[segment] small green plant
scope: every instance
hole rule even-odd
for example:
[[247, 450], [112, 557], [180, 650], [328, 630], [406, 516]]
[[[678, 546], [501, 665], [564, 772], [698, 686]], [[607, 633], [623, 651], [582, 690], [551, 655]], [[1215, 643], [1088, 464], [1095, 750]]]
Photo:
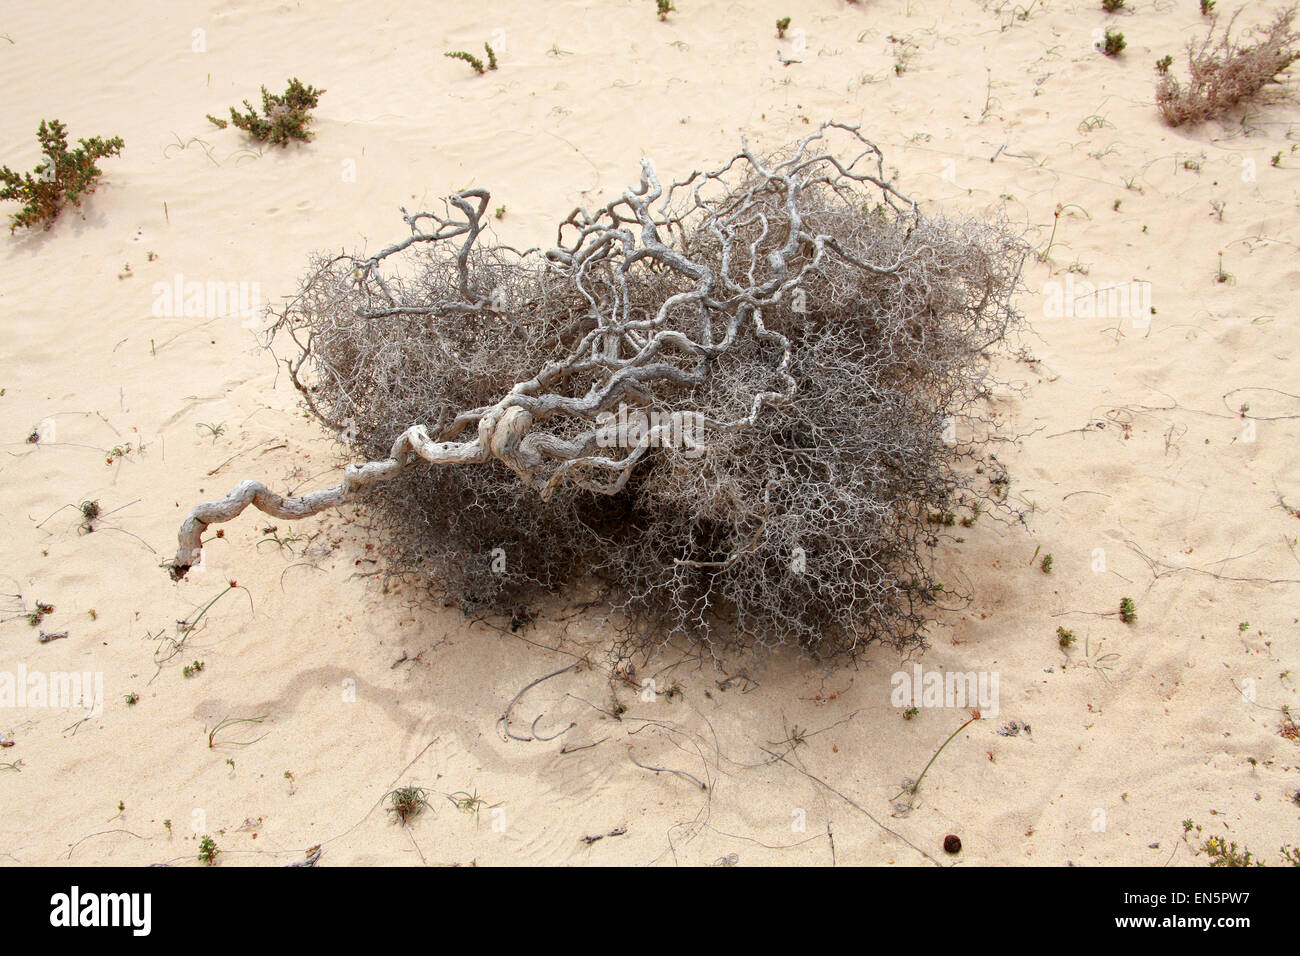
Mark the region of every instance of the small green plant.
[[498, 220], [504, 219], [507, 209], [505, 205], [503, 204], [496, 209], [493, 216]]
[[917, 706], [913, 705], [904, 710], [903, 714], [904, 720], [911, 720], [919, 715], [920, 711]]
[[1263, 866], [1249, 849], [1243, 846], [1239, 849], [1235, 842], [1226, 842], [1222, 837], [1213, 837], [1206, 838], [1196, 855], [1206, 854], [1210, 859], [1210, 867], [1240, 867]]
[[1072, 631], [1067, 629], [1062, 626], [1058, 626], [1057, 631], [1058, 644], [1062, 650], [1068, 649], [1076, 643], [1076, 637]]
[[182, 673], [185, 678], [191, 678], [204, 670], [204, 664], [202, 661], [196, 660], [190, 664], [183, 666]]
[[1200, 0], [1200, 11], [1203, 16], [1211, 16], [1216, 5], [1216, 0]]
[[[263, 115], [259, 116], [256, 109], [246, 100], [242, 101], [246, 112], [240, 113], [234, 107], [230, 108], [231, 123], [257, 141], [286, 147], [291, 140], [309, 142], [314, 136], [309, 127], [312, 120], [311, 112], [318, 104], [319, 99], [326, 91], [302, 84], [297, 78], [291, 78], [284, 94], [271, 94], [264, 85], [261, 89]], [[207, 118], [221, 129], [228, 124], [208, 114]]]
[[217, 424], [203, 423], [197, 423], [195, 427], [201, 429], [206, 429], [214, 445], [216, 441], [221, 435], [225, 433], [225, 427], [224, 423]]
[[83, 502], [77, 507], [84, 520], [79, 524], [80, 533], [89, 534], [95, 531], [94, 523], [102, 514], [101, 507], [98, 500], [88, 500]]
[[1123, 8], [1125, 4], [1125, 0], [1102, 0], [1102, 8], [1109, 13], [1113, 13]]
[[389, 812], [394, 814], [401, 823], [405, 824], [411, 819], [419, 815], [422, 810], [430, 806], [427, 799], [428, 793], [425, 789], [413, 786], [408, 786], [392, 791], [388, 794], [389, 800]]
[[1120, 602], [1119, 613], [1121, 621], [1130, 625], [1136, 622], [1137, 618], [1136, 608], [1134, 603], [1129, 597], [1123, 597]]
[[201, 840], [199, 846], [198, 857], [199, 861], [208, 866], [213, 865], [217, 856], [220, 852], [215, 842], [209, 835], [205, 835]]
[[669, 13], [677, 11], [671, 0], [656, 0], [657, 8], [657, 14], [658, 18], [661, 22], [667, 20]]
[[1173, 57], [1170, 55], [1166, 55], [1156, 61], [1155, 68], [1157, 72], [1162, 75], [1167, 74], [1173, 63]]
[[29, 229], [40, 223], [49, 228], [67, 204], [79, 207], [84, 196], [94, 192], [102, 173], [95, 160], [118, 155], [125, 145], [121, 137], [81, 139], [77, 148], [69, 152], [66, 126], [58, 120], [42, 120], [36, 133], [44, 159], [31, 173], [18, 174], [7, 166], [0, 167], [0, 200], [19, 202], [23, 204], [19, 211], [10, 215], [11, 235], [20, 227]]
[[472, 67], [477, 74], [481, 75], [485, 74], [487, 68], [479, 58], [466, 51], [453, 51], [444, 53], [445, 57], [464, 61]]
[[1053, 562], [1053, 558], [1051, 554], [1047, 554], [1042, 560], [1040, 564], [1041, 571], [1045, 574], [1049, 574], [1052, 572]]
[[124, 696], [125, 703], [129, 706], [133, 706], [138, 703], [140, 698], [138, 693], [134, 692], [131, 692]]
[[45, 617], [54, 611], [54, 606], [37, 600], [35, 610], [27, 615], [26, 619], [30, 626], [35, 627], [39, 627]]
[[1126, 48], [1126, 42], [1124, 36], [1121, 32], [1114, 31], [1108, 28], [1105, 32], [1103, 40], [1102, 52], [1108, 57], [1116, 57]]
[[494, 70], [498, 69], [498, 62], [495, 53], [489, 44], [485, 42], [483, 46], [488, 57], [488, 70]]
[[783, 39], [791, 23], [791, 18], [787, 16], [776, 20], [777, 35], [779, 39]]
[[[208, 744], [210, 749], [216, 748], [216, 736], [222, 731], [241, 724], [260, 724], [267, 718], [263, 716], [244, 718], [224, 717], [208, 734]], [[249, 746], [264, 738], [266, 733], [254, 739], [246, 741], [222, 741], [222, 743], [240, 747]]]
[[487, 804], [485, 800], [479, 797], [476, 790], [472, 793], [460, 791], [446, 795], [447, 799], [458, 809], [464, 812], [474, 814], [477, 823], [482, 808], [494, 809], [502, 805], [500, 803], [492, 805]]
[[902, 76], [907, 69], [910, 61], [915, 55], [917, 47], [916, 43], [908, 37], [899, 37], [891, 34], [887, 38], [889, 42], [895, 45], [893, 51], [894, 61], [894, 71], [897, 76]]
[[[1283, 153], [1279, 151], [1271, 158], [1270, 163], [1273, 168], [1280, 168]], [[0, 395], [3, 395], [3, 390], [0, 390]]]

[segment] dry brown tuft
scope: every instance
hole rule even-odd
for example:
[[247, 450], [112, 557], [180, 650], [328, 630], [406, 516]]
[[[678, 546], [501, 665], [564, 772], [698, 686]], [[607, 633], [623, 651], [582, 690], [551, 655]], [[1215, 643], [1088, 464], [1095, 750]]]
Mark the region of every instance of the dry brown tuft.
[[1278, 13], [1272, 23], [1257, 30], [1261, 38], [1255, 43], [1240, 43], [1230, 38], [1235, 14], [1216, 41], [1214, 26], [1201, 43], [1190, 42], [1188, 46], [1189, 79], [1186, 86], [1170, 75], [1163, 76], [1157, 84], [1156, 102], [1165, 121], [1174, 126], [1205, 121], [1222, 115], [1241, 103], [1256, 97], [1271, 85], [1283, 83], [1281, 76], [1300, 55], [1300, 35], [1293, 27], [1296, 9], [1292, 7]]

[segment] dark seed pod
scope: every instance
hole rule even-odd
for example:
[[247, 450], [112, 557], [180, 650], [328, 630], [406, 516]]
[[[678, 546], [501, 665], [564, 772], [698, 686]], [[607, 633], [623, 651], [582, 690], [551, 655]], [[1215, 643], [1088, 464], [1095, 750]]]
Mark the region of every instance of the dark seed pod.
[[950, 854], [956, 854], [960, 852], [962, 847], [960, 839], [956, 835], [950, 834], [944, 838], [943, 846], [946, 852]]

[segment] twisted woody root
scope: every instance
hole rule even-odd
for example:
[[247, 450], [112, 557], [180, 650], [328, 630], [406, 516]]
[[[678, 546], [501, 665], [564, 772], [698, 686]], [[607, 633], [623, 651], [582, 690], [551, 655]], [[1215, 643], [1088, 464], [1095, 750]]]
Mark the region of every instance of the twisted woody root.
[[[929, 218], [885, 177], [882, 154], [854, 128], [831, 122], [775, 158], [761, 160], [745, 148], [720, 169], [662, 187], [650, 162], [642, 160], [640, 184], [593, 213], [578, 208], [559, 226], [556, 246], [544, 252], [481, 244], [490, 194], [477, 188], [449, 196], [444, 214], [402, 212], [411, 235], [374, 255], [319, 257], [271, 330], [293, 343], [285, 367], [312, 413], [372, 461], [349, 465], [339, 486], [288, 499], [248, 480], [219, 501], [199, 505], [185, 520], [171, 574], [179, 580], [200, 557], [204, 530], [253, 506], [279, 519], [298, 519], [356, 500], [377, 517], [393, 572], [413, 573], [469, 607], [512, 608], [534, 587], [555, 587], [590, 573], [605, 580], [640, 643], [682, 633], [721, 643], [798, 644], [822, 657], [852, 651], [876, 639], [902, 647], [914, 645], [941, 587], [929, 575], [933, 518], [977, 497], [1005, 498], [1005, 476], [979, 442], [952, 440], [951, 421], [989, 422], [975, 411], [988, 386], [988, 355], [1019, 318], [1010, 306], [1026, 247], [1000, 224]], [[478, 468], [415, 469], [418, 462]], [[975, 476], [992, 483], [992, 493], [975, 490]]]

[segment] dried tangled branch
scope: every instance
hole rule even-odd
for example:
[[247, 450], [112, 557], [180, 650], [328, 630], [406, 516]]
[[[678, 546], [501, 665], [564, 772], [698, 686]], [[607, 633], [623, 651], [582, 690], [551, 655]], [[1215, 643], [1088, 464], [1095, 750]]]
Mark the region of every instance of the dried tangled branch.
[[[481, 242], [490, 196], [478, 188], [449, 196], [443, 214], [402, 212], [411, 235], [373, 255], [318, 257], [272, 331], [292, 346], [283, 364], [311, 411], [370, 461], [348, 466], [340, 486], [289, 499], [247, 480], [223, 500], [198, 505], [182, 525], [172, 576], [180, 579], [199, 557], [204, 529], [254, 506], [278, 518], [297, 519], [355, 500], [373, 512], [393, 571], [413, 573], [470, 608], [516, 608], [530, 590], [593, 575], [607, 582], [634, 644], [685, 634], [717, 644], [797, 644], [824, 658], [878, 641], [913, 646], [942, 587], [929, 574], [932, 521], [972, 495], [1005, 496], [1005, 479], [994, 458], [944, 432], [955, 417], [973, 417], [988, 383], [988, 355], [1018, 319], [1011, 305], [1026, 247], [1001, 224], [930, 218], [886, 179], [881, 152], [852, 127], [828, 123], [780, 156], [762, 160], [745, 148], [720, 169], [664, 186], [645, 160], [639, 185], [593, 213], [578, 208], [560, 225], [555, 248], [523, 251]], [[476, 468], [417, 468], [423, 462]]]

